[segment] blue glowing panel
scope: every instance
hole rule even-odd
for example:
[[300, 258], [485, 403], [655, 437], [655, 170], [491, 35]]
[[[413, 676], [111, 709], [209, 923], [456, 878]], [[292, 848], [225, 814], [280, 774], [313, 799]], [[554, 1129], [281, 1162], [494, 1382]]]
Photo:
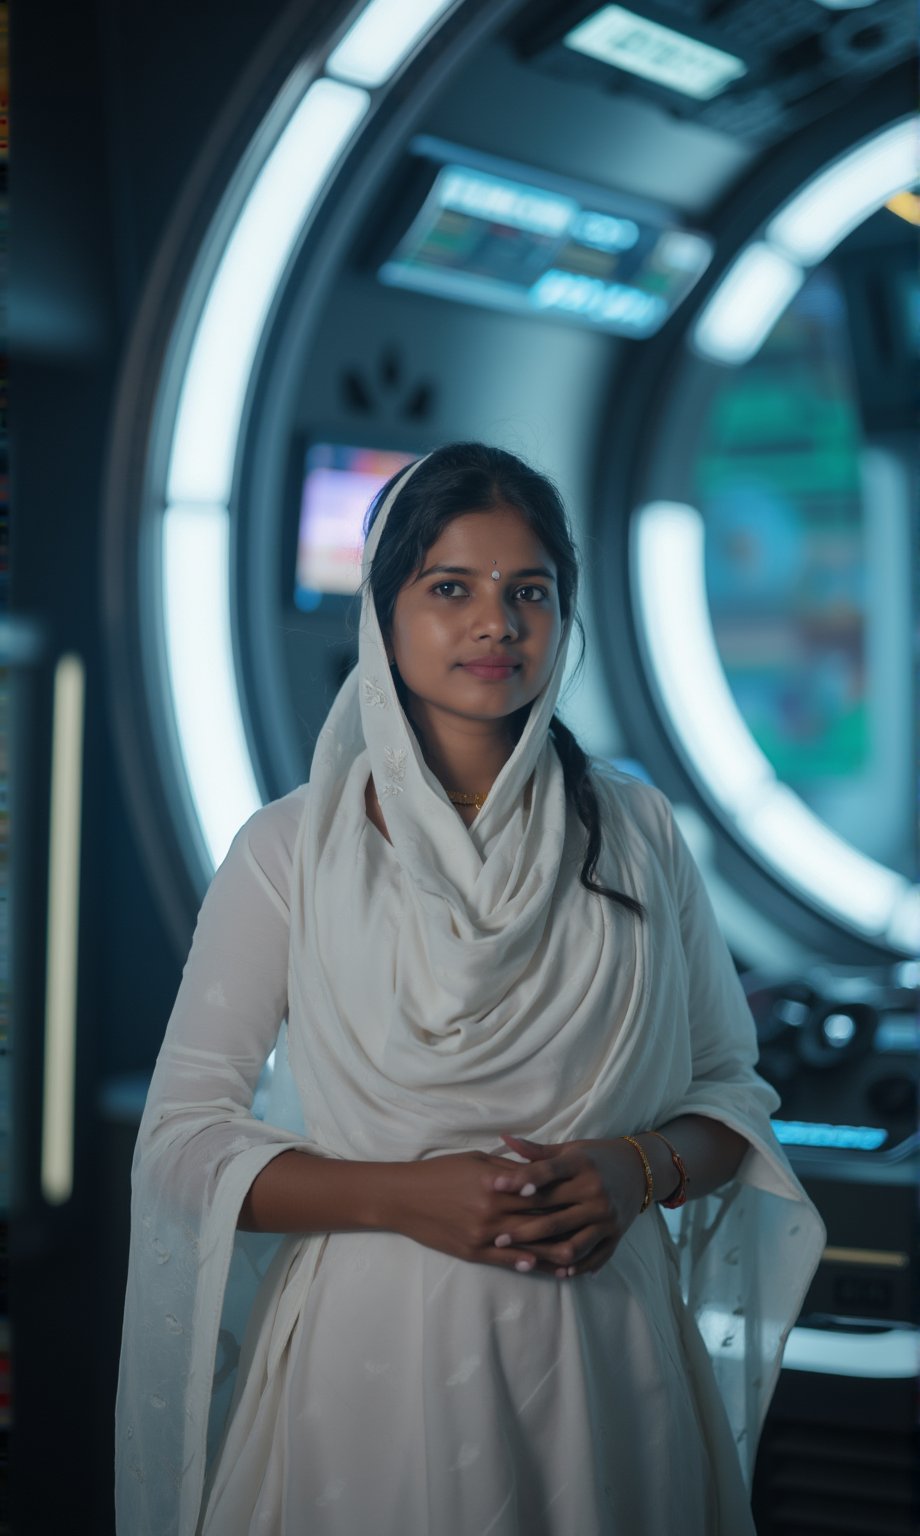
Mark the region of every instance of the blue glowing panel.
[[771, 1123], [778, 1140], [784, 1145], [874, 1151], [883, 1146], [888, 1139], [888, 1132], [884, 1128], [779, 1120], [774, 1119]]
[[513, 312], [553, 315], [625, 336], [648, 337], [658, 331], [709, 265], [713, 243], [698, 233], [665, 225], [622, 209], [591, 207], [574, 194], [499, 175], [474, 166], [452, 163], [442, 165], [415, 220], [391, 257], [378, 271], [382, 282]]
[[307, 447], [301, 496], [294, 597], [295, 605], [305, 613], [318, 607], [324, 594], [353, 595], [360, 583], [364, 517], [375, 495], [391, 476], [415, 458], [414, 454], [321, 443]]

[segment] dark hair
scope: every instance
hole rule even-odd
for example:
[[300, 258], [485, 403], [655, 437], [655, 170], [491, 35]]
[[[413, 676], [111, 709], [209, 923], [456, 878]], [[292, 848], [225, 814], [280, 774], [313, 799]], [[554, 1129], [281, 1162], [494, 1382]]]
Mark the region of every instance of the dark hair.
[[[382, 634], [388, 640], [397, 596], [405, 581], [421, 567], [426, 554], [452, 518], [472, 510], [487, 510], [502, 502], [520, 511], [556, 563], [561, 616], [564, 622], [572, 612], [582, 645], [575, 674], [584, 662], [585, 634], [576, 607], [579, 570], [577, 554], [562, 499], [553, 482], [510, 452], [475, 441], [447, 444], [433, 451], [398, 493], [377, 547], [368, 577]], [[554, 712], [549, 726], [563, 768], [566, 797], [571, 800], [589, 835], [580, 881], [588, 889], [623, 905], [641, 917], [646, 913], [638, 899], [592, 881], [601, 848], [600, 814], [588, 758], [572, 733]], [[375, 497], [365, 518], [364, 535], [366, 539], [388, 494], [406, 472], [406, 466], [392, 476]], [[518, 740], [531, 707], [526, 705], [511, 726]], [[396, 670], [393, 677], [403, 707], [406, 702], [405, 685]]]

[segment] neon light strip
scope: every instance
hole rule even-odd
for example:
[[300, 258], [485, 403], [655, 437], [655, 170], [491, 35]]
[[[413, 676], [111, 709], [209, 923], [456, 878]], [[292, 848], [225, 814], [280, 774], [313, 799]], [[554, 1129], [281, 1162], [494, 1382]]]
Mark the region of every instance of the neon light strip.
[[888, 1130], [880, 1127], [838, 1125], [810, 1122], [775, 1120], [771, 1122], [778, 1141], [785, 1145], [866, 1150], [878, 1150], [889, 1138]]
[[70, 654], [61, 657], [55, 671], [53, 703], [44, 1046], [44, 1072], [41, 1159], [41, 1187], [46, 1202], [56, 1205], [66, 1202], [72, 1194], [74, 1173], [74, 1134], [82, 784], [85, 671], [81, 658]]

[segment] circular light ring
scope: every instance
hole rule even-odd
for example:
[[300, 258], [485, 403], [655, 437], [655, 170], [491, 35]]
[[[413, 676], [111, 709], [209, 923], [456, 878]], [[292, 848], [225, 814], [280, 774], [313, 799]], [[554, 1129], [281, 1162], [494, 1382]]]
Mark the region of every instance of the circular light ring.
[[[738, 843], [814, 907], [859, 936], [909, 954], [920, 948], [920, 888], [856, 849], [819, 818], [788, 787], [781, 785], [734, 703], [713, 636], [704, 579], [702, 519], [694, 507], [656, 501], [638, 509], [631, 527], [631, 576], [645, 666], [671, 737], [709, 803], [716, 809]], [[813, 175], [743, 244], [702, 307], [687, 337], [690, 350], [706, 361], [737, 367], [756, 353], [804, 281], [807, 267], [827, 256], [842, 239], [904, 187], [916, 184], [920, 167], [920, 121], [913, 113], [874, 131]]]

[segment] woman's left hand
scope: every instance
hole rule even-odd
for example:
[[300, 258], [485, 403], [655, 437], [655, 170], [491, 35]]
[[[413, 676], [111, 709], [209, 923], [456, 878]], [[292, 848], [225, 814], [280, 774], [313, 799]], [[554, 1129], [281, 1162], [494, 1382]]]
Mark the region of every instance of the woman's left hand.
[[554, 1145], [542, 1144], [503, 1133], [502, 1138], [511, 1149], [527, 1159], [527, 1165], [509, 1164], [509, 1173], [496, 1176], [495, 1187], [517, 1197], [518, 1210], [507, 1216], [502, 1235], [517, 1248], [529, 1249], [538, 1260], [533, 1270], [551, 1273], [560, 1278], [594, 1273], [605, 1264], [642, 1207], [646, 1186], [642, 1163], [629, 1143], [617, 1140], [578, 1140]]

